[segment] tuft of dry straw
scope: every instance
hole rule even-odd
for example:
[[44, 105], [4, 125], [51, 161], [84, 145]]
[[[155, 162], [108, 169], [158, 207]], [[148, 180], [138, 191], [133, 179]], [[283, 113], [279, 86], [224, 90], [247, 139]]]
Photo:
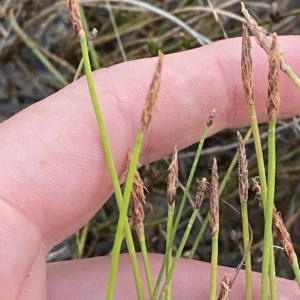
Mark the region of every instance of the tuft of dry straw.
[[230, 290], [231, 292], [230, 287], [231, 283], [230, 279], [228, 275], [225, 275], [222, 281], [220, 290], [218, 296], [217, 300], [229, 300], [229, 297], [228, 297]]
[[178, 154], [177, 145], [175, 145], [174, 149], [174, 153], [172, 157], [171, 163], [168, 169], [167, 188], [167, 197], [169, 205], [171, 205], [174, 203], [176, 194], [176, 191], [179, 185], [178, 176]]
[[268, 86], [268, 99], [267, 108], [269, 119], [273, 118], [278, 116], [279, 111], [280, 99], [280, 81], [279, 77], [280, 63], [280, 56], [278, 44], [277, 34], [273, 32], [270, 48], [268, 54], [269, 67], [268, 80], [269, 85]]
[[210, 191], [210, 210], [209, 227], [210, 225], [211, 236], [214, 237], [218, 235], [219, 229], [219, 198], [218, 191], [219, 185], [218, 180], [219, 176], [218, 175], [218, 171], [217, 162], [215, 158], [214, 157], [214, 162], [213, 162], [211, 178]]
[[[266, 35], [263, 30], [258, 24], [256, 20], [251, 16], [243, 3], [244, 2], [241, 2], [242, 10], [242, 12], [245, 18], [247, 27], [248, 27], [255, 37], [259, 45], [264, 49], [266, 53], [268, 53], [270, 48], [270, 41]], [[286, 73], [287, 71], [291, 69], [280, 54], [279, 53], [280, 59], [280, 67], [282, 71]]]
[[249, 187], [248, 176], [248, 165], [245, 148], [243, 142], [242, 135], [238, 132], [237, 131], [238, 141], [238, 160], [239, 164], [238, 167], [239, 187], [239, 191], [240, 201], [244, 203], [248, 201], [248, 191]]
[[197, 187], [197, 192], [194, 204], [194, 209], [198, 209], [199, 210], [203, 200], [205, 194], [208, 190], [208, 183], [206, 178], [202, 178], [202, 180], [197, 179], [198, 186]]
[[[148, 191], [144, 185], [144, 184], [140, 176], [138, 171], [136, 169], [135, 173], [132, 190], [131, 192], [130, 205], [130, 222], [134, 227], [139, 237], [141, 235], [140, 234], [144, 232], [144, 226], [143, 222], [145, 214], [144, 213], [144, 204], [146, 203], [146, 199], [144, 191]], [[131, 159], [131, 155], [132, 154], [128, 153], [127, 166], [127, 170], [128, 170], [130, 163]]]
[[242, 57], [241, 61], [243, 86], [245, 94], [247, 104], [250, 105], [254, 105], [253, 86], [253, 76], [252, 67], [251, 46], [251, 40], [249, 34], [248, 29], [244, 23], [243, 25], [242, 46]]
[[215, 119], [216, 115], [216, 111], [217, 110], [213, 109], [210, 114], [206, 125], [207, 125], [207, 127], [213, 126], [212, 125]]
[[161, 83], [161, 76], [163, 57], [163, 53], [159, 50], [158, 60], [152, 82], [149, 89], [146, 99], [146, 102], [143, 110], [142, 119], [142, 130], [144, 133], [148, 127], [154, 113], [156, 107], [156, 103]]
[[80, 38], [83, 30], [81, 17], [80, 13], [79, 0], [66, 0], [66, 4], [71, 15], [71, 21], [73, 29], [77, 37]]
[[290, 265], [293, 265], [294, 261], [296, 257], [296, 254], [294, 250], [290, 236], [284, 224], [280, 213], [274, 207], [273, 212], [273, 228], [283, 248]]

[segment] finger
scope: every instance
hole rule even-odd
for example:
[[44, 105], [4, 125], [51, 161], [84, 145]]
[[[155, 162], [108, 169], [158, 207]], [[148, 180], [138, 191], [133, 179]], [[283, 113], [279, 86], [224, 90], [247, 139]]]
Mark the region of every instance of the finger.
[[[0, 180], [2, 189], [2, 198], [23, 213], [42, 230], [45, 244], [53, 245], [72, 233], [88, 220], [111, 193], [112, 189], [102, 149], [85, 79], [83, 78], [47, 99], [25, 110], [1, 125], [0, 139], [2, 147], [1, 163], [2, 169]], [[197, 140], [211, 110], [216, 107], [218, 117], [211, 129], [211, 134], [224, 128], [249, 124], [240, 75], [240, 39], [231, 39], [194, 50], [166, 56], [164, 60], [161, 90], [157, 104], [158, 110], [146, 135], [145, 144], [141, 158], [142, 163], [153, 161], [172, 151], [175, 143], [181, 148], [187, 146]], [[96, 72], [94, 76], [118, 173], [124, 172], [127, 151], [132, 148], [145, 98], [154, 70], [157, 58], [129, 62]], [[267, 93], [267, 73], [266, 54], [255, 44], [253, 48], [254, 64], [255, 92], [259, 119], [265, 121], [265, 101]], [[299, 92], [284, 75], [282, 79], [282, 100], [281, 117], [290, 117], [300, 112]], [[296, 37], [280, 38], [281, 51], [285, 53], [286, 60], [295, 67], [296, 71], [300, 71], [299, 58], [296, 45], [300, 40]]]
[[[52, 300], [57, 300], [70, 298], [74, 300], [92, 299], [105, 299], [110, 265], [110, 256], [72, 261], [68, 261], [56, 263], [51, 263], [47, 265], [47, 299]], [[176, 267], [172, 282], [172, 299], [193, 299], [202, 300], [209, 298], [209, 285], [210, 264], [193, 260], [181, 259]], [[130, 259], [128, 255], [121, 255], [115, 292], [114, 297], [117, 299], [137, 299], [135, 286], [130, 263]], [[282, 279], [277, 279], [278, 295], [278, 299], [298, 299], [299, 293], [296, 282]], [[245, 298], [245, 284], [244, 271], [241, 271], [235, 282], [229, 295], [229, 298], [239, 300]], [[158, 254], [150, 254], [151, 267], [153, 274], [158, 274], [162, 262], [163, 256]], [[253, 272], [253, 300], [260, 299], [260, 274]], [[235, 269], [223, 267], [218, 267], [218, 286], [219, 288], [224, 275], [228, 275], [232, 279], [235, 273]], [[148, 291], [145, 284], [144, 291]], [[145, 276], [142, 282], [146, 282]], [[141, 266], [142, 260], [139, 256]]]

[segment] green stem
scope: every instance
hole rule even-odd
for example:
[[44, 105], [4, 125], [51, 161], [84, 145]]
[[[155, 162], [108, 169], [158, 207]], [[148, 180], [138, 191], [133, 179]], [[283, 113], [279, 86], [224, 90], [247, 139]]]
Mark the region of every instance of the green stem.
[[145, 241], [144, 228], [141, 230], [143, 231], [138, 233], [139, 241], [145, 269], [146, 276], [148, 287], [149, 292], [149, 296], [151, 296], [153, 292], [154, 288], [154, 283], [152, 273], [150, 266], [149, 258], [146, 243]]
[[270, 119], [269, 125], [268, 132], [269, 130], [268, 139], [268, 184], [267, 201], [264, 202], [265, 213], [264, 236], [263, 256], [262, 265], [262, 275], [261, 298], [262, 300], [267, 299], [268, 293], [268, 279], [269, 275], [274, 276], [273, 272], [269, 272], [270, 270], [270, 262], [271, 248], [273, 247], [272, 240], [273, 240], [272, 231], [273, 211], [274, 205], [275, 183], [276, 159], [276, 139], [275, 135], [276, 123], [276, 118], [275, 116]]
[[292, 265], [292, 266], [296, 279], [299, 289], [300, 289], [300, 273], [298, 261], [297, 256], [295, 255]]
[[188, 238], [193, 225], [197, 216], [198, 210], [199, 209], [194, 209], [193, 213], [186, 228], [185, 232], [182, 239], [173, 261], [173, 262], [166, 278], [166, 280], [163, 287], [158, 299], [161, 300], [164, 294], [165, 289], [169, 284], [171, 280], [176, 266], [181, 256], [185, 245]]
[[251, 259], [250, 244], [249, 227], [247, 202], [243, 202], [241, 203], [242, 223], [243, 236], [244, 248], [244, 252], [246, 256], [245, 261], [246, 284], [246, 298], [247, 300], [251, 300], [252, 298], [252, 274]]
[[[171, 238], [171, 235], [173, 227], [174, 213], [174, 207], [175, 209], [174, 201], [173, 203], [168, 205], [168, 210], [167, 229], [166, 245], [166, 249], [169, 247]], [[172, 299], [172, 281], [170, 280], [169, 284], [166, 285], [165, 294], [165, 299], [170, 300]], [[166, 277], [167, 277], [169, 272], [170, 272], [172, 261], [172, 251], [170, 251], [166, 262]]]
[[[86, 76], [90, 93], [91, 98], [102, 142], [103, 149], [108, 167], [112, 182], [113, 188], [115, 193], [116, 199], [119, 209], [122, 207], [123, 197], [121, 191], [117, 174], [109, 144], [108, 137], [106, 130], [102, 113], [100, 108], [96, 91], [93, 79], [88, 53], [88, 49], [86, 41], [86, 37], [83, 29], [80, 38], [80, 42], [83, 58]], [[144, 296], [141, 278], [138, 264], [133, 242], [130, 228], [127, 219], [126, 220], [125, 233], [127, 244], [128, 249], [131, 259], [134, 275], [135, 282], [138, 295], [138, 299], [144, 299]], [[115, 284], [115, 280], [109, 281], [108, 292], [112, 300]]]
[[118, 265], [119, 261], [121, 245], [122, 244], [124, 228], [126, 223], [128, 223], [127, 217], [127, 213], [133, 184], [135, 172], [137, 168], [139, 155], [141, 150], [143, 141], [144, 133], [141, 128], [139, 129], [134, 147], [125, 185], [125, 188], [123, 198], [123, 202], [120, 208], [120, 214], [118, 222], [114, 245], [112, 253], [112, 260], [110, 270], [106, 300], [112, 300], [114, 292]]
[[[194, 242], [188, 258], [192, 259], [200, 242], [209, 220], [209, 212], [208, 212], [203, 222], [199, 232]], [[238, 157], [238, 152], [237, 152], [232, 160], [230, 165], [223, 179], [219, 188], [219, 195], [220, 197], [229, 179], [236, 164]], [[248, 141], [252, 133], [252, 128], [250, 127], [243, 141], [244, 144]]]
[[151, 298], [153, 300], [155, 300], [157, 296], [159, 287], [162, 279], [163, 273], [165, 269], [167, 259], [172, 248], [172, 246], [175, 236], [179, 223], [184, 207], [187, 197], [194, 175], [198, 162], [204, 142], [207, 135], [208, 129], [209, 127], [206, 125], [201, 136], [200, 140], [194, 160], [192, 166], [188, 179], [187, 183], [178, 211], [173, 228], [170, 240], [170, 243], [166, 249], [166, 251], [158, 277], [156, 283], [153, 294]]
[[212, 238], [212, 251], [211, 262], [210, 281], [210, 289], [209, 300], [214, 300], [216, 299], [217, 287], [217, 279], [218, 259], [218, 236], [219, 232], [217, 232], [217, 234], [213, 237]]

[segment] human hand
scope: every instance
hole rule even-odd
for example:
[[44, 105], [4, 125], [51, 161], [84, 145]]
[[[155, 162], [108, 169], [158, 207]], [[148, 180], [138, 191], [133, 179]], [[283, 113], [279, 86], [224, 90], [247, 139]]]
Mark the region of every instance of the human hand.
[[[1, 266], [0, 280], [1, 284], [0, 299], [56, 299], [90, 299], [104, 299], [111, 257], [103, 257], [46, 264], [46, 256], [50, 249], [83, 226], [95, 213], [112, 193], [112, 188], [85, 79], [84, 77], [55, 94], [23, 111], [0, 125], [1, 154], [0, 159], [1, 171], [0, 178], [1, 196], [0, 209], [1, 213], [0, 230], [3, 244], [0, 248]], [[152, 162], [172, 152], [176, 143], [180, 149], [196, 142], [211, 110], [216, 107], [217, 117], [210, 131], [211, 135], [223, 129], [248, 125], [249, 119], [242, 86], [240, 65], [241, 39], [229, 39], [195, 50], [165, 56], [163, 64], [162, 84], [157, 105], [158, 110], [149, 126], [140, 160], [141, 164]], [[129, 62], [95, 72], [94, 76], [118, 173], [123, 180], [128, 149], [132, 148], [145, 99], [157, 60], [155, 58]], [[209, 286], [209, 265], [202, 262], [182, 259], [179, 263], [173, 279], [173, 299], [207, 299]], [[257, 46], [253, 44], [254, 68], [254, 83], [258, 117], [261, 122], [266, 121], [267, 73], [266, 54]], [[286, 76], [282, 74], [281, 81], [282, 102], [280, 112], [280, 118], [288, 118], [300, 113], [300, 93]], [[121, 255], [115, 299], [135, 299], [135, 288], [128, 256]], [[288, 62], [299, 75], [300, 71], [299, 46], [299, 37], [280, 37], [280, 48]], [[295, 299], [300, 296], [295, 282], [278, 278], [279, 299]], [[244, 294], [243, 278], [238, 277], [229, 299], [241, 299]], [[154, 253], [150, 258], [154, 273], [158, 273], [162, 256]], [[259, 300], [260, 274], [254, 274], [255, 298]], [[220, 267], [219, 276], [235, 273], [233, 269]]]

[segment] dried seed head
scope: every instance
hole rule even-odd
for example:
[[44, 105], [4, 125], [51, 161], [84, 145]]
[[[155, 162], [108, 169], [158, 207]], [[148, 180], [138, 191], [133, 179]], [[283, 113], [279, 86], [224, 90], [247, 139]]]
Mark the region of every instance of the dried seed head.
[[206, 127], [210, 127], [213, 123], [215, 119], [216, 111], [217, 110], [213, 109], [210, 114], [206, 125], [208, 126]]
[[209, 224], [212, 237], [214, 237], [218, 235], [219, 229], [219, 203], [218, 186], [219, 188], [218, 177], [219, 179], [218, 173], [217, 162], [215, 158], [214, 157], [214, 162], [213, 162], [211, 178], [210, 191], [210, 215]]
[[83, 30], [81, 17], [80, 13], [79, 2], [81, 1], [77, 0], [66, 0], [66, 4], [70, 12], [71, 16], [71, 20], [73, 29], [77, 37], [80, 38]]
[[87, 38], [87, 44], [88, 46], [92, 45], [92, 44], [98, 33], [97, 29], [95, 28], [93, 28], [93, 29], [89, 34]]
[[141, 124], [142, 122], [142, 130], [145, 131], [148, 127], [155, 110], [156, 106], [156, 103], [159, 91], [160, 90], [161, 78], [162, 65], [163, 55], [161, 51], [159, 51], [158, 60], [158, 61], [152, 81], [146, 98], [146, 102], [143, 110], [142, 119]]
[[144, 228], [143, 221], [145, 216], [144, 211], [144, 204], [146, 203], [145, 192], [144, 194], [145, 189], [147, 191], [140, 176], [138, 171], [136, 171], [131, 194], [130, 207], [131, 211], [130, 214], [131, 218], [131, 222], [134, 226], [138, 235], [140, 235], [142, 231], [143, 233]]
[[202, 180], [197, 179], [198, 186], [197, 187], [197, 192], [194, 205], [194, 209], [200, 209], [200, 207], [202, 203], [205, 193], [208, 191], [209, 185], [206, 178], [202, 178]]
[[228, 275], [225, 275], [222, 281], [221, 286], [217, 300], [229, 300], [229, 298], [228, 296], [230, 291], [231, 291], [230, 287], [231, 283], [230, 279]]
[[291, 266], [292, 264], [293, 266], [294, 261], [297, 257], [293, 247], [290, 235], [287, 230], [284, 224], [280, 213], [274, 207], [273, 212], [273, 228], [279, 240], [283, 247], [288, 260]]
[[253, 76], [252, 67], [251, 46], [251, 40], [246, 26], [243, 22], [242, 48], [242, 57], [241, 61], [242, 73], [242, 77], [243, 85], [246, 101], [248, 105], [253, 105], [254, 103], [253, 88]]
[[[248, 27], [255, 37], [258, 44], [264, 49], [266, 53], [268, 53], [270, 48], [270, 41], [264, 32], [264, 30], [260, 27], [259, 26], [256, 20], [250, 15], [248, 11], [245, 7], [243, 3], [244, 2], [241, 2], [242, 10], [242, 12], [245, 18], [247, 27]], [[286, 63], [282, 56], [280, 54], [280, 67], [283, 72], [290, 72], [291, 70], [290, 66]]]
[[277, 35], [276, 33], [273, 33], [269, 53], [268, 51], [269, 69], [268, 80], [269, 84], [268, 89], [268, 98], [267, 109], [269, 117], [269, 119], [273, 118], [278, 116], [280, 103], [280, 81], [279, 77], [280, 63], [280, 56], [278, 44]]
[[167, 185], [167, 196], [169, 205], [171, 205], [174, 203], [176, 194], [176, 191], [179, 185], [178, 180], [178, 154], [177, 147], [175, 144], [174, 150], [174, 154], [173, 154], [171, 163], [168, 169], [169, 173], [168, 172]]
[[243, 142], [242, 135], [238, 132], [237, 131], [238, 141], [238, 155], [239, 153], [238, 160], [239, 166], [238, 166], [239, 186], [239, 191], [240, 201], [243, 202], [247, 202], [248, 200], [248, 191], [249, 187], [248, 176], [248, 165], [245, 148]]
[[[144, 231], [144, 227], [143, 222], [145, 214], [144, 213], [144, 209], [143, 205], [146, 203], [146, 199], [144, 191], [148, 191], [144, 185], [144, 184], [140, 176], [138, 171], [135, 172], [135, 173], [132, 190], [131, 192], [130, 205], [130, 221], [134, 226], [138, 235], [140, 236]], [[131, 159], [131, 154], [129, 151], [127, 161], [127, 172], [128, 172]]]
[[260, 201], [259, 202], [261, 207], [262, 207], [262, 203], [261, 190], [260, 184], [258, 180], [259, 180], [259, 177], [254, 177], [256, 178], [252, 178], [253, 188], [252, 186], [252, 191], [254, 191], [256, 195], [255, 196], [256, 200]]

